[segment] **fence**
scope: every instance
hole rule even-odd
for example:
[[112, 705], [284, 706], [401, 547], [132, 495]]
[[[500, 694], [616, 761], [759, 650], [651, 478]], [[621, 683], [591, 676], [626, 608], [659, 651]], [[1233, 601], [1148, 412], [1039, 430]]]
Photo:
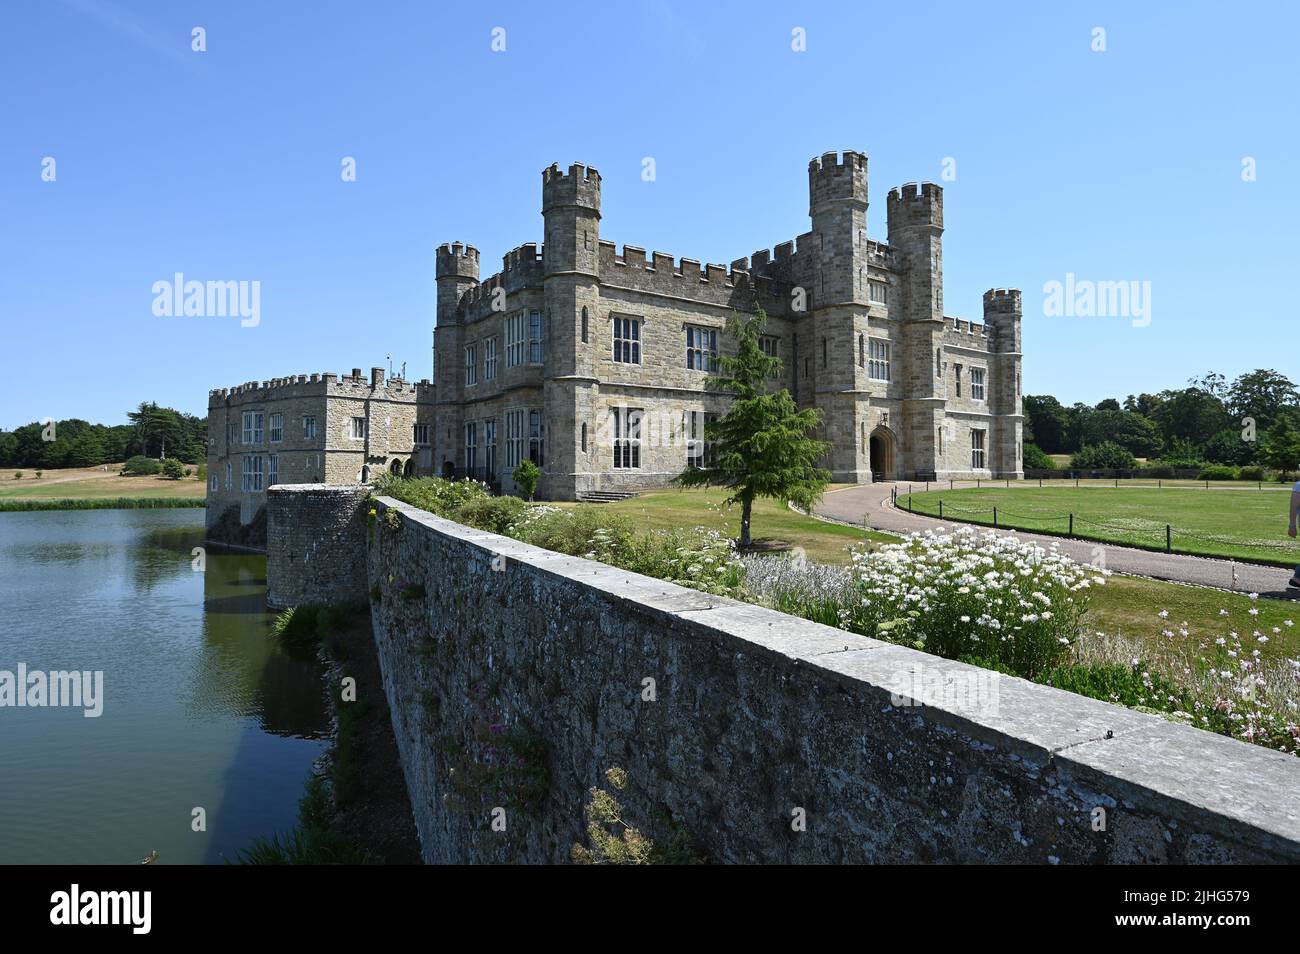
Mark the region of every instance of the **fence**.
[[[910, 514], [962, 522], [989, 525], [990, 521], [979, 517], [991, 517], [991, 526], [1000, 529], [1014, 529], [1054, 536], [1113, 543], [1174, 554], [1175, 535], [1179, 542], [1210, 544], [1220, 548], [1233, 547], [1277, 552], [1279, 559], [1267, 560], [1238, 556], [1233, 558], [1281, 566], [1280, 557], [1300, 558], [1300, 552], [1293, 543], [1256, 540], [1246, 541], [1211, 534], [1195, 533], [1167, 524], [1150, 527], [1123, 526], [1096, 522], [1079, 516], [1072, 512], [1054, 512], [1040, 511], [1033, 513], [1013, 512], [1004, 507], [970, 508], [945, 505], [943, 498], [938, 498], [936, 511], [914, 508], [910, 487], [904, 508]], [[1206, 547], [1191, 549], [1184, 546], [1176, 552], [1195, 555], [1207, 553]], [[892, 488], [891, 501], [896, 508], [900, 498], [897, 488]], [[1026, 526], [1027, 521], [1056, 526]], [[1110, 536], [1103, 535], [1097, 531], [1110, 532]]]

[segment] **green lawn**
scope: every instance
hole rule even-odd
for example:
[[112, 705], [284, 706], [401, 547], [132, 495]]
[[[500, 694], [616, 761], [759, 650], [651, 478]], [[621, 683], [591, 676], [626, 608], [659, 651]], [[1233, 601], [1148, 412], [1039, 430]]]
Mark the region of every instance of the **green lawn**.
[[[865, 543], [897, 542], [898, 538], [884, 533], [824, 522], [792, 511], [786, 505], [770, 500], [760, 500], [754, 504], [751, 531], [754, 542], [781, 541], [802, 547], [810, 560], [828, 563], [848, 563], [848, 547]], [[720, 504], [727, 495], [723, 490], [692, 490], [651, 491], [629, 500], [600, 505], [603, 510], [632, 516], [639, 527], [657, 529], [703, 527], [715, 529], [734, 537], [739, 535], [739, 506], [724, 508]]]
[[[1300, 630], [1285, 625], [1285, 621], [1300, 618], [1300, 606], [1285, 600], [1252, 600], [1246, 595], [1143, 578], [1115, 575], [1104, 585], [1090, 590], [1090, 609], [1084, 621], [1085, 629], [1123, 637], [1144, 646], [1144, 654], [1158, 655], [1233, 630], [1246, 633], [1257, 627], [1271, 636], [1270, 653], [1300, 654]], [[828, 523], [793, 512], [772, 500], [756, 503], [752, 529], [756, 539], [779, 539], [803, 548], [811, 561], [846, 564], [853, 544], [895, 542], [899, 539], [884, 533]], [[646, 493], [634, 499], [600, 506], [607, 510], [632, 516], [641, 528], [710, 527], [734, 536], [738, 532], [738, 509], [719, 506], [725, 494], [717, 490], [672, 490]], [[1161, 634], [1166, 628], [1178, 634], [1179, 624], [1187, 622], [1188, 636], [1169, 639]], [[1167, 620], [1157, 616], [1161, 610], [1169, 611]], [[1272, 628], [1277, 626], [1282, 632], [1273, 635]]]
[[1037, 487], [1021, 485], [1010, 487], [986, 487], [899, 494], [898, 505], [907, 510], [909, 498], [913, 511], [938, 516], [954, 520], [991, 525], [996, 507], [998, 526], [1065, 535], [1069, 527], [1069, 513], [1074, 515], [1073, 530], [1076, 537], [1160, 550], [1166, 549], [1166, 524], [1171, 527], [1172, 552], [1234, 558], [1289, 567], [1300, 562], [1300, 543], [1286, 536], [1289, 494], [1274, 491], [1109, 487]]
[[[41, 477], [37, 479], [35, 470], [28, 468], [0, 469], [0, 501], [12, 499], [51, 500], [84, 500], [130, 498], [180, 498], [204, 500], [206, 489], [204, 481], [192, 476], [173, 481], [159, 476], [119, 476], [120, 465], [110, 465], [106, 472], [98, 467], [44, 470]], [[20, 479], [14, 478], [17, 473], [24, 475]]]

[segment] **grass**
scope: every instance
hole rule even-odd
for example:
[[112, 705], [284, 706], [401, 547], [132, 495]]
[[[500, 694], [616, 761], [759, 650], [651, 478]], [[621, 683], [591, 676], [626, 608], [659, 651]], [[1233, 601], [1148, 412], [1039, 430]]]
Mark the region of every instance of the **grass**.
[[[843, 564], [849, 562], [848, 548], [863, 544], [897, 542], [899, 538], [885, 533], [829, 523], [792, 511], [783, 503], [765, 499], [754, 502], [752, 518], [752, 532], [755, 543], [781, 541], [803, 548], [808, 559], [819, 562]], [[716, 530], [732, 537], [739, 536], [740, 509], [737, 505], [726, 509], [721, 504], [727, 495], [724, 491], [712, 489], [650, 491], [632, 499], [601, 505], [601, 510], [631, 516], [639, 529], [687, 529], [699, 526]], [[575, 506], [569, 503], [555, 506]]]
[[[134, 507], [169, 506], [204, 506], [206, 485], [196, 477], [171, 480], [156, 476], [119, 476], [120, 465], [109, 464], [107, 472], [97, 467], [45, 470], [38, 480], [35, 470], [27, 468], [0, 470], [0, 510], [90, 509], [97, 508], [125, 509]], [[23, 473], [22, 479], [14, 479], [14, 474]]]
[[[1065, 536], [1069, 529], [1069, 514], [1074, 514], [1073, 531], [1075, 537], [1163, 551], [1166, 543], [1166, 525], [1171, 525], [1171, 552], [1229, 558], [1288, 567], [1300, 562], [1300, 544], [1286, 536], [1288, 496], [1281, 493], [1180, 488], [1044, 487], [1024, 486], [963, 488], [909, 494], [912, 511], [938, 517], [942, 500], [944, 519], [981, 524], [993, 524], [993, 508], [997, 508], [997, 526]], [[899, 491], [899, 507], [907, 510], [909, 495]]]
[[[1227, 610], [1236, 627], [1245, 627], [1252, 607], [1259, 612], [1253, 625], [1266, 631], [1274, 627], [1282, 627], [1276, 648], [1300, 654], [1300, 629], [1285, 628], [1284, 621], [1300, 616], [1295, 604], [1280, 600], [1251, 600], [1247, 595], [1138, 577], [1115, 575], [1103, 586], [1090, 590], [1090, 608], [1083, 621], [1088, 631], [1098, 630], [1144, 643], [1157, 640], [1164, 626], [1157, 615], [1162, 609], [1170, 612], [1169, 623], [1187, 622], [1193, 637], [1223, 629], [1220, 610]], [[772, 501], [756, 502], [753, 523], [755, 538], [779, 538], [802, 548], [811, 561], [842, 565], [850, 563], [849, 548], [857, 544], [897, 542], [898, 538], [884, 533], [827, 523], [792, 511]], [[720, 505], [725, 493], [714, 490], [670, 490], [647, 493], [629, 500], [603, 505], [601, 509], [632, 516], [641, 528], [667, 529], [706, 526], [735, 535], [740, 515], [736, 508], [723, 509]]]

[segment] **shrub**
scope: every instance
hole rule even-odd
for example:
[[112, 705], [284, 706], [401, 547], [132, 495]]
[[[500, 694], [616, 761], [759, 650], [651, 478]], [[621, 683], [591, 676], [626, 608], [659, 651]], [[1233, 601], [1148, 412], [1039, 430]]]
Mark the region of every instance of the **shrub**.
[[529, 508], [527, 504], [519, 498], [511, 496], [497, 497], [484, 496], [469, 499], [456, 511], [455, 518], [458, 522], [494, 533], [508, 534], [512, 526], [519, 522]]
[[35, 475], [36, 479], [41, 479], [43, 475], [43, 470], [36, 470]]
[[595, 506], [580, 506], [570, 509], [543, 507], [530, 507], [509, 535], [537, 546], [576, 556], [590, 556], [601, 561], [620, 565], [632, 546], [634, 533], [631, 521], [622, 515], [602, 512]]
[[162, 465], [160, 461], [140, 455], [129, 458], [123, 465], [120, 473], [123, 475], [138, 476], [156, 475], [162, 471]]
[[24, 475], [22, 471], [16, 471], [13, 476], [13, 479], [18, 480], [22, 480]]
[[1265, 467], [1254, 465], [1239, 467], [1239, 479], [1254, 481], [1261, 481], [1266, 479]]
[[528, 501], [533, 499], [538, 481], [541, 475], [540, 469], [530, 460], [525, 459], [513, 470], [512, 477]]
[[1215, 464], [1204, 467], [1200, 472], [1198, 476], [1198, 480], [1234, 480], [1238, 479], [1239, 473], [1237, 468], [1227, 465]]
[[1023, 447], [1023, 467], [1027, 469], [1044, 470], [1050, 470], [1055, 469], [1055, 463], [1052, 458], [1043, 451], [1034, 443], [1025, 443]]
[[161, 467], [161, 473], [163, 477], [173, 480], [178, 480], [185, 476], [186, 470], [183, 464], [175, 458], [169, 458], [162, 462]]
[[490, 490], [486, 484], [471, 479], [453, 480], [437, 477], [406, 478], [386, 472], [374, 481], [374, 494], [381, 496], [389, 496], [451, 520], [458, 511], [468, 500], [491, 497]]
[[1139, 707], [1168, 712], [1178, 711], [1186, 706], [1185, 693], [1162, 675], [1152, 672], [1144, 663], [1136, 662], [1130, 665], [1094, 663], [1065, 665], [1048, 670], [1041, 680], [1044, 684], [1082, 695], [1132, 708]]
[[1155, 478], [1172, 479], [1174, 476], [1174, 468], [1171, 466], [1161, 465], [1148, 468], [1148, 477]]
[[1126, 449], [1111, 441], [1104, 441], [1098, 444], [1086, 446], [1071, 456], [1071, 468], [1077, 470], [1108, 469], [1132, 469], [1135, 465], [1135, 459]]
[[1104, 573], [1078, 564], [1061, 554], [1015, 538], [962, 527], [952, 533], [914, 533], [904, 542], [853, 555], [859, 600], [843, 608], [841, 625], [856, 632], [904, 644], [951, 659], [974, 657], [987, 660], [1016, 675], [1033, 678], [1060, 663], [1079, 631], [1079, 622], [1087, 606], [1085, 591], [1095, 583], [1104, 583]]

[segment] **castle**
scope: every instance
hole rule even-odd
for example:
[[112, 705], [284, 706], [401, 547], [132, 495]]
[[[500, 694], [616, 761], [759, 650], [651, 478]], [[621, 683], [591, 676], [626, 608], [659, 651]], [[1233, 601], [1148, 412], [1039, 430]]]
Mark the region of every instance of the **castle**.
[[515, 489], [510, 474], [521, 460], [532, 459], [543, 470], [537, 496], [567, 500], [664, 486], [687, 466], [709, 465], [704, 423], [727, 409], [727, 397], [705, 389], [707, 378], [731, 343], [723, 330], [728, 316], [762, 307], [769, 317], [762, 347], [784, 363], [775, 386], [789, 388], [800, 407], [816, 407], [824, 413], [820, 437], [832, 445], [825, 463], [836, 482], [963, 477], [1021, 477], [1021, 294], [1015, 289], [992, 289], [983, 296], [983, 323], [944, 316], [942, 273], [943, 193], [938, 184], [904, 185], [887, 194], [887, 244], [867, 238], [867, 156], [853, 151], [826, 154], [808, 164], [811, 231], [724, 267], [625, 245], [621, 253], [600, 237], [601, 179], [597, 170], [577, 163], [564, 172], [554, 165], [542, 172], [543, 247], [525, 243], [504, 256], [503, 270], [481, 281], [478, 250], [458, 242], [437, 249], [433, 462], [437, 473], [485, 479], [506, 490]]
[[357, 368], [341, 377], [331, 373], [290, 376], [210, 391], [208, 407], [208, 472], [206, 536], [210, 541], [264, 547], [267, 489], [274, 484], [313, 484], [349, 485], [366, 482], [380, 473], [427, 474], [432, 470], [433, 387], [427, 379], [412, 384], [396, 377], [386, 379], [383, 368], [372, 368], [368, 381]]

